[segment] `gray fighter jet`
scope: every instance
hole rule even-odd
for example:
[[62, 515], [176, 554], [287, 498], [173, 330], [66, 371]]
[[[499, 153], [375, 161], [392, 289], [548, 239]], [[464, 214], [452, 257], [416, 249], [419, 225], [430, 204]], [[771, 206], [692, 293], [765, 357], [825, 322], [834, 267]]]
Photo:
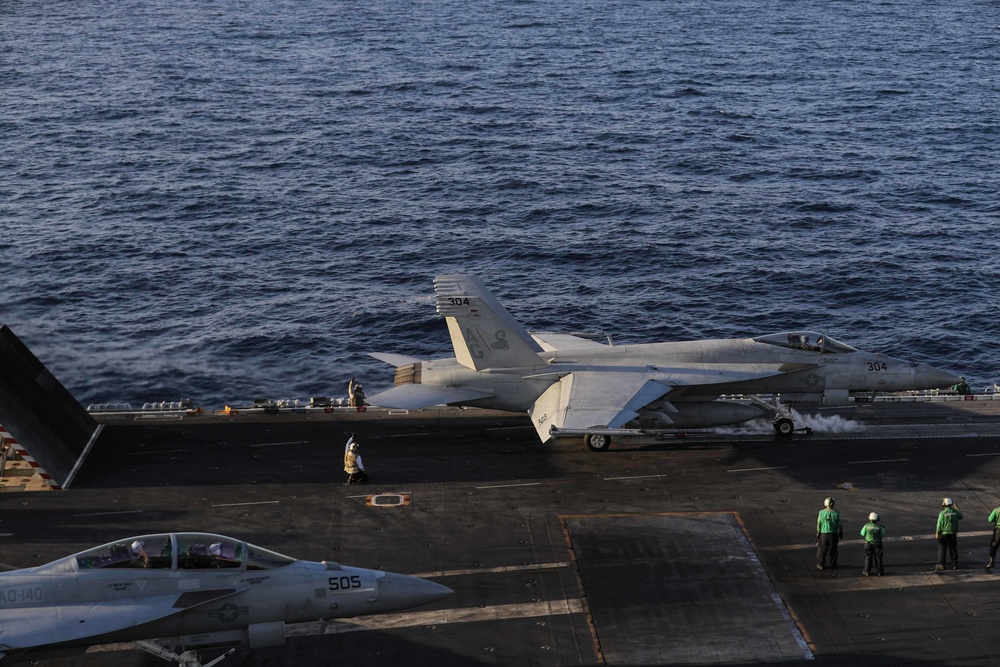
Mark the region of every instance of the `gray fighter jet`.
[[[281, 645], [285, 642], [285, 624], [385, 613], [431, 603], [453, 593], [449, 588], [415, 577], [330, 563], [301, 561], [229, 537], [203, 533], [165, 533], [135, 537], [113, 542], [37, 567], [0, 573], [0, 664], [81, 653], [90, 645], [125, 642], [186, 667], [200, 666], [199, 648], [239, 645], [251, 648]], [[171, 638], [168, 644], [147, 640]], [[234, 649], [207, 664], [214, 664]]]
[[[958, 377], [931, 366], [858, 350], [821, 333], [799, 331], [748, 338], [625, 345], [613, 345], [570, 334], [529, 334], [473, 275], [440, 275], [435, 278], [437, 312], [445, 317], [456, 357], [429, 361], [395, 354], [371, 354], [396, 367], [394, 387], [367, 399], [374, 406], [409, 409], [445, 404], [528, 412], [543, 443], [557, 435], [582, 434], [590, 448], [598, 452], [609, 448], [612, 436], [654, 430], [701, 428], [734, 424], [769, 415], [779, 435], [790, 435], [795, 429], [788, 409], [773, 399], [778, 395], [830, 405], [845, 404], [852, 392], [889, 392], [947, 387], [960, 381]], [[721, 400], [726, 395], [754, 396], [749, 401]]]

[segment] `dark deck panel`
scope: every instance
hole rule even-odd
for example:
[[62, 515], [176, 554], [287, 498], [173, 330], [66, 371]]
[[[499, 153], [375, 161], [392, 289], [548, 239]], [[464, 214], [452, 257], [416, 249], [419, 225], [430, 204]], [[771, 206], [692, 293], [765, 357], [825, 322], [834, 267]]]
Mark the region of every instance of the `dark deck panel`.
[[634, 665], [744, 663], [810, 659], [812, 655], [772, 585], [734, 515], [729, 513], [664, 514], [578, 516], [565, 518], [588, 603], [606, 662], [615, 665]]

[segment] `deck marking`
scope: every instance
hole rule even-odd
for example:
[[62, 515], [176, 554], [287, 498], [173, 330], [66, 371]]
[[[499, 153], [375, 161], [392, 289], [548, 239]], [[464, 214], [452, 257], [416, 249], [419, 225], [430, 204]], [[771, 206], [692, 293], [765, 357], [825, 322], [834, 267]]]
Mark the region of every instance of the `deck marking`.
[[260, 447], [277, 446], [288, 445], [303, 444], [307, 444], [311, 441], [305, 440], [301, 440], [297, 441], [280, 442], [270, 443], [266, 443], [254, 444], [248, 445], [251, 447]]
[[540, 481], [535, 483], [522, 483], [502, 485], [483, 486], [475, 487], [473, 488], [480, 489], [508, 488], [515, 487], [519, 487], [541, 485]]
[[489, 568], [475, 568], [441, 571], [435, 571], [410, 574], [410, 576], [421, 578], [431, 578], [455, 576], [461, 576], [481, 574], [494, 574], [525, 571], [565, 568], [573, 565], [569, 562], [554, 562], [550, 563], [545, 563], [507, 566], [501, 566]]
[[390, 494], [379, 494], [366, 496], [366, 505], [370, 507], [384, 508], [405, 507], [411, 505], [411, 498], [410, 494], [388, 493]]
[[769, 470], [784, 469], [789, 466], [775, 466], [773, 467], [750, 468], [742, 469], [732, 469], [726, 471], [728, 472], [737, 472], [758, 471]]
[[242, 503], [237, 503], [215, 504], [211, 505], [211, 507], [222, 507], [245, 506], [255, 505], [272, 504], [277, 504], [281, 501], [274, 500], [272, 501], [246, 502]]
[[965, 455], [968, 457], [996, 456], [1000, 456], [1000, 452], [995, 452], [997, 453], [990, 453], [970, 454]]
[[75, 517], [104, 516], [113, 515], [135, 513], [140, 513], [146, 510], [139, 509], [134, 510], [128, 510], [107, 512], [89, 513], [72, 515]]
[[577, 599], [529, 602], [480, 607], [449, 609], [433, 611], [388, 614], [366, 617], [358, 617], [330, 623], [324, 623], [320, 621], [289, 625], [287, 635], [294, 636], [325, 634], [338, 634], [350, 632], [459, 623], [491, 621], [565, 615], [583, 613], [582, 602]]
[[909, 461], [905, 457], [900, 459], [892, 459], [876, 460], [856, 461], [848, 462], [847, 465], [862, 464], [877, 463], [896, 462], [900, 462]]
[[636, 476], [626, 477], [609, 477], [603, 478], [604, 481], [629, 480], [630, 479], [638, 479], [659, 478], [667, 476], [663, 474], [657, 474], [655, 475]]
[[[383, 614], [367, 617], [359, 617], [337, 621], [316, 621], [286, 625], [286, 637], [330, 634], [457, 623], [494, 621], [511, 619], [569, 615], [583, 612], [582, 603], [577, 599], [569, 599], [529, 603], [498, 605], [484, 608], [478, 607], [419, 612]], [[137, 650], [134, 645], [127, 643], [116, 643], [90, 646], [85, 653], [96, 653]]]
[[[759, 547], [759, 551], [782, 551], [812, 549], [816, 549], [816, 542], [784, 545], [767, 546]], [[886, 543], [899, 542], [907, 542], [917, 540], [936, 540], [935, 534], [921, 534], [919, 535], [909, 535], [885, 537], [882, 541]], [[963, 537], [984, 537], [993, 535], [993, 531], [963, 531], [958, 534]], [[839, 540], [838, 545], [856, 545], [860, 546], [864, 545], [864, 540], [860, 539], [853, 539], [849, 540]]]
[[887, 568], [888, 576], [877, 577], [840, 578], [825, 580], [821, 579], [821, 587], [839, 592], [881, 589], [913, 588], [931, 586], [944, 586], [975, 583], [1000, 583], [1000, 576], [990, 573], [984, 573], [981, 568], [958, 570], [931, 571], [929, 567], [921, 571], [900, 572], [891, 568]]

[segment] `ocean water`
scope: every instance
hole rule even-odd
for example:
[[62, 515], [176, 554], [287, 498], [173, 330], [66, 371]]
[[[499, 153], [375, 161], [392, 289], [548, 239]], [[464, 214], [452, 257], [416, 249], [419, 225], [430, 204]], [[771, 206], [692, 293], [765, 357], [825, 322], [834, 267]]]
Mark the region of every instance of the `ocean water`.
[[626, 0], [244, 1], [145, 0], [0, 2], [0, 317], [83, 403], [191, 399], [211, 408], [248, 399], [344, 395], [350, 376], [363, 380], [369, 393], [391, 385], [392, 369], [365, 355], [372, 350], [431, 358], [451, 355], [446, 326], [433, 312], [432, 277], [443, 272], [476, 272], [529, 329], [610, 332], [617, 342], [748, 336], [800, 328], [817, 330], [862, 348], [927, 362], [964, 374], [976, 390], [1000, 380], [1000, 354], [995, 343], [1000, 287], [1000, 4], [990, 1]]

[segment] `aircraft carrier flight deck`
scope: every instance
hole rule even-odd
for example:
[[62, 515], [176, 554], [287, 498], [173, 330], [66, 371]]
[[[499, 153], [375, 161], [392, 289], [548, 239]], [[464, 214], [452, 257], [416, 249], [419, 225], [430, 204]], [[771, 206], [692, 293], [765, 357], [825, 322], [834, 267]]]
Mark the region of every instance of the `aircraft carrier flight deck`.
[[[1000, 502], [1000, 400], [962, 400], [930, 403], [873, 403], [832, 410], [803, 410], [799, 423], [814, 427], [811, 434], [779, 439], [769, 426], [690, 433], [685, 437], [617, 439], [609, 452], [591, 452], [576, 437], [540, 444], [526, 416], [476, 410], [290, 412], [286, 413], [103, 415], [101, 432], [68, 490], [32, 492], [9, 476], [0, 498], [3, 567], [31, 567], [117, 538], [157, 531], [201, 531], [229, 534], [302, 559], [335, 561], [424, 577], [454, 589], [455, 595], [426, 607], [396, 614], [290, 626], [284, 647], [239, 652], [220, 663], [249, 665], [398, 664], [475, 665], [923, 664], [996, 665], [1000, 660], [1000, 576], [984, 568], [992, 529], [986, 517]], [[943, 496], [953, 497], [964, 513], [959, 536], [960, 569], [936, 572], [935, 522]], [[838, 569], [816, 569], [816, 516], [829, 495], [845, 520]], [[165, 663], [125, 643], [90, 648], [83, 656], [35, 663], [42, 665], [157, 665]], [[884, 577], [863, 577], [861, 527], [875, 510], [887, 528]], [[345, 440], [354, 431], [372, 482], [346, 487], [343, 458]]]

